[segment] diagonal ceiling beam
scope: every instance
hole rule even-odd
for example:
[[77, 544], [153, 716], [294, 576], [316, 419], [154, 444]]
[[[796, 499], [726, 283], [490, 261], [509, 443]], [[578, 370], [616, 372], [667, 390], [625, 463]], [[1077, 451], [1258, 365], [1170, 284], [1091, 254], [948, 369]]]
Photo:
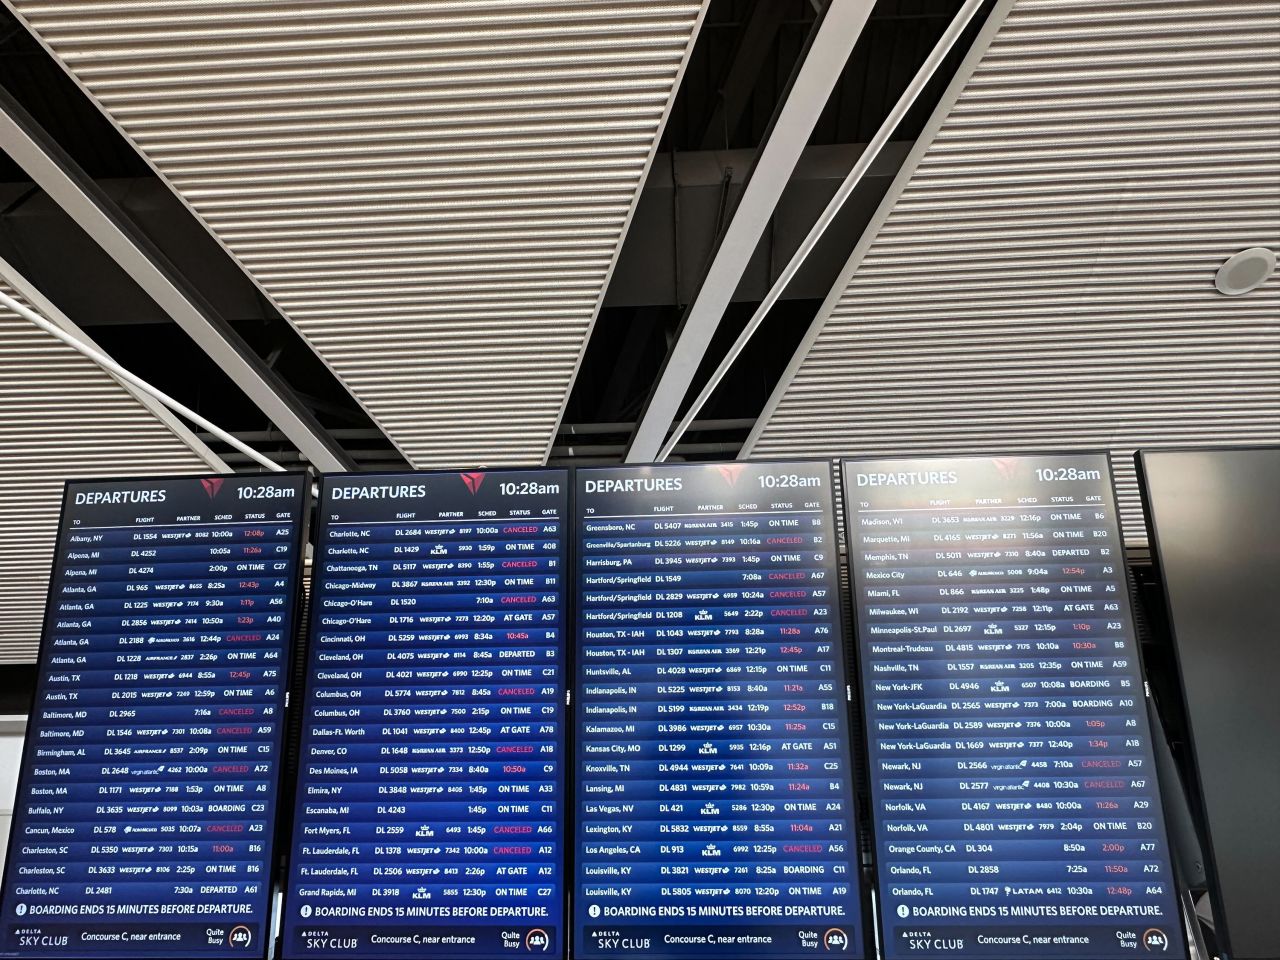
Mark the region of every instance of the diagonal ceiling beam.
[[759, 153], [742, 197], [685, 319], [626, 456], [627, 462], [649, 462], [656, 456], [736, 288], [819, 117], [874, 6], [874, 0], [834, 0], [823, 17], [792, 86]]
[[755, 0], [729, 70], [719, 91], [718, 97], [701, 139], [701, 150], [708, 150], [726, 147], [743, 114], [778, 31], [790, 8], [777, 0]]
[[197, 343], [317, 469], [329, 471], [349, 470], [354, 465], [312, 414], [210, 305], [166, 262], [164, 255], [121, 214], [109, 198], [51, 139], [8, 93], [0, 89], [0, 146], [181, 328]]
[[411, 464], [421, 468], [540, 463], [552, 441], [614, 264], [709, 0], [395, 0], [391, 2], [202, 0], [2, 0], [244, 271]]
[[[0, 279], [34, 310], [55, 325], [85, 344], [102, 352], [101, 347], [96, 343], [11, 264], [0, 257]], [[223, 473], [232, 473], [231, 468], [179, 418], [151, 395], [107, 371], [120, 386], [146, 408], [179, 439], [190, 447], [194, 453], [214, 470]]]

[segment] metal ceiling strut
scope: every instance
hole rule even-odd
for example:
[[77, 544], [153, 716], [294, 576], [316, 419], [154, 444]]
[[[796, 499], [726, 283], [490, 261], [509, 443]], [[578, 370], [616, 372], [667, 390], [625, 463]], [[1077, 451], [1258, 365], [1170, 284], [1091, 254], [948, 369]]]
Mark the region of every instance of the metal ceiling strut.
[[786, 266], [774, 282], [744, 329], [692, 403], [659, 452], [657, 459], [664, 462], [672, 452], [764, 320], [771, 308], [783, 294], [884, 148], [892, 135], [985, 0], [966, 0], [879, 128]]
[[689, 309], [626, 456], [627, 462], [649, 462], [655, 457], [753, 253], [874, 6], [874, 0], [833, 0], [822, 18], [792, 86], [759, 153], [750, 177], [698, 293]]
[[0, 89], [0, 142], [13, 160], [193, 339], [319, 470], [348, 470], [354, 465], [311, 413], [238, 335], [171, 266], [160, 252], [115, 206], [105, 193], [63, 152], [8, 93]]

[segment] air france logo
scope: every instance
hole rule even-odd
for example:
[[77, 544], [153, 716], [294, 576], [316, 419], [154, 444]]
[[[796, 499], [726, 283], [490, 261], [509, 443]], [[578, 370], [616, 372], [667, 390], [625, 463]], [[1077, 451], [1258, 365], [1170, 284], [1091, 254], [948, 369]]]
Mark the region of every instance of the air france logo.
[[735, 486], [745, 467], [745, 464], [723, 464], [716, 467], [730, 486]]
[[212, 477], [208, 478], [204, 478], [199, 481], [209, 498], [212, 499], [216, 497], [220, 491], [224, 483], [224, 478], [220, 477]]
[[466, 472], [460, 474], [461, 478], [469, 491], [473, 495], [477, 493], [485, 477], [485, 473], [481, 472]]

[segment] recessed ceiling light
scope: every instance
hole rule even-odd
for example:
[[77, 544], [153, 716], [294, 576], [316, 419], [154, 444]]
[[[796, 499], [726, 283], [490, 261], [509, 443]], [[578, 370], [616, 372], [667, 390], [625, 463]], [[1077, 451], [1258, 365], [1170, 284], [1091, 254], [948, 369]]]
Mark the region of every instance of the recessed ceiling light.
[[1218, 270], [1215, 279], [1215, 285], [1218, 291], [1225, 295], [1236, 296], [1250, 292], [1264, 283], [1275, 271], [1277, 260], [1275, 253], [1267, 247], [1252, 247], [1239, 252], [1228, 259]]

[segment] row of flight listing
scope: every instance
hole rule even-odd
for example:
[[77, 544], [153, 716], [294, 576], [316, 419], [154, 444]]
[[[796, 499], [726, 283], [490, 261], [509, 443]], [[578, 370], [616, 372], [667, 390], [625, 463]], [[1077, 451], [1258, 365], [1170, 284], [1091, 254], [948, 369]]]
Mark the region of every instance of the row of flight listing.
[[[1109, 463], [1104, 454], [1002, 457], [729, 463], [435, 473], [323, 475], [313, 515], [307, 474], [70, 481], [66, 489], [0, 903], [0, 957], [500, 958], [533, 955], [583, 958], [846, 957], [1087, 960], [1187, 953], [1158, 787]], [[308, 629], [301, 630], [300, 583], [312, 541]], [[837, 532], [836, 491], [842, 488], [844, 532]], [[841, 588], [841, 543], [848, 555], [848, 587]], [[847, 649], [842, 599], [853, 612]]]

